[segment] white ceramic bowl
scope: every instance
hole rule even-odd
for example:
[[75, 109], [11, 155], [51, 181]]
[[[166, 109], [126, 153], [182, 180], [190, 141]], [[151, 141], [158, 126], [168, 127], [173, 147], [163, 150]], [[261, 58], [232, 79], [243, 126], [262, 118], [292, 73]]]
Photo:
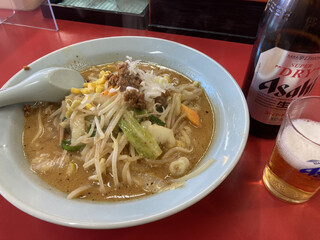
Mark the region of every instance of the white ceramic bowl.
[[214, 140], [202, 163], [213, 157], [216, 161], [212, 165], [199, 175], [187, 181], [183, 187], [157, 194], [141, 199], [115, 203], [99, 202], [90, 202], [82, 200], [67, 200], [65, 194], [59, 192], [42, 182], [37, 175], [30, 171], [27, 161], [24, 156], [22, 146], [22, 135], [24, 120], [22, 105], [0, 108], [0, 167], [0, 194], [18, 208], [35, 217], [50, 222], [71, 227], [103, 229], [124, 227], [137, 225], [157, 220], [166, 217], [184, 209], [195, 203], [204, 197], [217, 187], [227, 176], [238, 162], [247, 141], [249, 120], [246, 101], [238, 85], [229, 73], [215, 61], [202, 53], [189, 47], [170, 41], [160, 39], [143, 37], [113, 37], [93, 40], [80, 43], [63, 48], [47, 55], [30, 64], [31, 70], [19, 72], [7, 82], [4, 87], [8, 87], [18, 83], [34, 72], [47, 67], [58, 66], [64, 66], [76, 68], [124, 59], [128, 56], [146, 61], [154, 62], [171, 68], [183, 73], [194, 80], [200, 81], [207, 93], [214, 108], [216, 119], [216, 130]]

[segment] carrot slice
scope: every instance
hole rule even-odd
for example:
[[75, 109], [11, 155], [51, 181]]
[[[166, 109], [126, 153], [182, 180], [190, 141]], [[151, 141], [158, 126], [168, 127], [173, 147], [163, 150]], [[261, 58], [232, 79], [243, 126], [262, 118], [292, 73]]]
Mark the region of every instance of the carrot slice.
[[117, 91], [110, 92], [111, 88], [112, 89], [114, 88], [110, 87], [108, 89], [102, 92], [103, 97], [104, 96], [108, 95], [107, 96], [111, 97], [117, 94]]
[[183, 104], [181, 104], [181, 111], [182, 113], [186, 113], [187, 118], [188, 118], [191, 123], [198, 127], [201, 127], [201, 123], [200, 118], [197, 112]]

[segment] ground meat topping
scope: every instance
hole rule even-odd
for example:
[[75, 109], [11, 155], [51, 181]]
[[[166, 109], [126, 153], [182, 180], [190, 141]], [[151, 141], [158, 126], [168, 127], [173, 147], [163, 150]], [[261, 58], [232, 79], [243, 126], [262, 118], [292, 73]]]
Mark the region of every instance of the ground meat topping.
[[122, 92], [126, 91], [127, 87], [132, 87], [138, 89], [139, 89], [141, 81], [142, 81], [139, 77], [138, 75], [131, 74], [129, 70], [128, 69], [128, 63], [125, 62], [120, 64], [117, 67], [117, 73], [115, 74], [111, 74], [107, 76], [107, 80], [110, 86], [116, 87], [116, 86], [120, 87], [120, 91]]
[[141, 93], [136, 90], [132, 89], [134, 90], [129, 90], [124, 93], [124, 97], [125, 101], [129, 103], [132, 107], [139, 109], [145, 109], [146, 107], [146, 103], [144, 97], [144, 93]]
[[108, 82], [109, 86], [116, 87], [118, 86], [118, 82], [119, 80], [117, 75], [113, 73], [110, 74], [106, 76], [106, 81]]
[[109, 74], [106, 78], [107, 81], [109, 86], [115, 87], [119, 87], [120, 88], [120, 92], [124, 92], [124, 97], [125, 101], [129, 103], [129, 105], [135, 108], [140, 109], [144, 109], [146, 108], [146, 104], [144, 96], [144, 93], [139, 92], [140, 84], [142, 81], [138, 75], [132, 74], [130, 72], [128, 68], [128, 63], [125, 62], [120, 64], [117, 67], [117, 72], [115, 73]]

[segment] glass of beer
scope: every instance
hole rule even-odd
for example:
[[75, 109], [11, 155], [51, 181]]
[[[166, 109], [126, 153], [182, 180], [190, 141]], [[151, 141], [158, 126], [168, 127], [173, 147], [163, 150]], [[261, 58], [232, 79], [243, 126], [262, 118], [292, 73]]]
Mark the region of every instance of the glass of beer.
[[313, 96], [309, 97], [304, 97], [294, 100], [288, 107], [276, 139], [272, 154], [264, 170], [263, 177], [263, 181], [266, 187], [272, 194], [281, 199], [293, 203], [301, 203], [310, 199], [317, 191], [320, 187], [320, 96]]

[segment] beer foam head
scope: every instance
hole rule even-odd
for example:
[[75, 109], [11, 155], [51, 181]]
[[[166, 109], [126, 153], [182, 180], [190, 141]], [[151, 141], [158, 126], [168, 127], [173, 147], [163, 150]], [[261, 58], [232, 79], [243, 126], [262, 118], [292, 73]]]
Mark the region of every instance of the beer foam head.
[[281, 138], [277, 140], [277, 144], [279, 151], [279, 153], [283, 156], [284, 160], [288, 162], [291, 166], [297, 169], [310, 168], [320, 167], [320, 164], [315, 165], [315, 162], [307, 162], [310, 160], [320, 160], [320, 122], [317, 122], [305, 119], [298, 119], [293, 121], [295, 128], [301, 133], [306, 136], [314, 142], [319, 143], [317, 144], [313, 143], [308, 140], [296, 132], [294, 128], [291, 125], [286, 127], [283, 131]]

